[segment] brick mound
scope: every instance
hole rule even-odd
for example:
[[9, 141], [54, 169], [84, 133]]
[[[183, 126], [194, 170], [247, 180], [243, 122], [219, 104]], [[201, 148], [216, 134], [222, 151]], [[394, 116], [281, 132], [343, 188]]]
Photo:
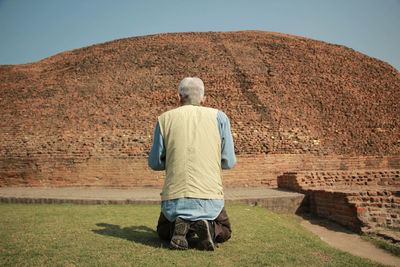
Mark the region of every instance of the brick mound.
[[161, 186], [164, 178], [163, 174], [150, 171], [147, 167], [146, 158], [150, 149], [156, 117], [165, 111], [175, 107], [177, 86], [184, 76], [197, 76], [203, 79], [206, 87], [207, 105], [225, 111], [231, 119], [238, 164], [223, 180], [231, 186], [261, 185], [275, 187], [277, 175], [285, 171], [313, 170], [319, 166], [340, 165], [340, 169], [353, 168], [351, 164], [380, 168], [399, 166], [400, 144], [400, 73], [388, 64], [345, 47], [300, 37], [276, 33], [251, 31], [219, 33], [174, 33], [122, 39], [61, 53], [38, 62], [21, 65], [0, 65], [0, 186], [93, 186], [120, 187]]
[[309, 206], [311, 212], [323, 217], [337, 222], [359, 232], [369, 232], [381, 228], [385, 228], [400, 229], [400, 170], [377, 170], [375, 171], [347, 171], [313, 172], [286, 173], [278, 177], [278, 186], [307, 194], [307, 200], [305, 205]]
[[157, 115], [176, 106], [176, 87], [184, 76], [199, 76], [204, 80], [208, 97], [207, 105], [224, 110], [231, 119], [237, 154], [271, 153], [279, 154], [378, 155], [392, 155], [400, 153], [400, 76], [399, 72], [388, 64], [345, 47], [300, 37], [276, 33], [252, 32], [204, 33], [179, 33], [127, 38], [62, 53], [35, 63], [20, 65], [0, 65], [0, 155], [2, 159], [28, 156], [67, 155], [77, 162], [82, 162], [93, 156], [116, 157], [146, 156], [150, 148], [155, 120]]

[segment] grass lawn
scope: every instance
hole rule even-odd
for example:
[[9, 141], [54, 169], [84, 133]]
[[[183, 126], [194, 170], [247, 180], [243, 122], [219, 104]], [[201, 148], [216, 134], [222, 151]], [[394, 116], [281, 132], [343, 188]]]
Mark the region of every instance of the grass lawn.
[[66, 205], [6, 204], [0, 204], [0, 266], [155, 266], [286, 266], [380, 266], [368, 260], [356, 257], [329, 247], [316, 236], [301, 227], [297, 216], [275, 214], [263, 208], [244, 205], [228, 205], [226, 208], [231, 220], [233, 231], [232, 239], [220, 245], [216, 251], [211, 252], [192, 249], [185, 251], [172, 251], [168, 249], [168, 244], [159, 240], [155, 230], [160, 208], [156, 205]]

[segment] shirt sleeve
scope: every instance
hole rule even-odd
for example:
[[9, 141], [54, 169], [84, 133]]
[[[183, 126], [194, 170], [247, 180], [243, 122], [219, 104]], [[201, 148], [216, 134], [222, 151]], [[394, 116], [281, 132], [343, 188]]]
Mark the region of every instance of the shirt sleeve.
[[165, 170], [165, 166], [166, 152], [162, 135], [160, 129], [159, 123], [157, 120], [157, 124], [154, 133], [152, 147], [149, 155], [148, 162], [149, 167], [154, 170]]
[[231, 133], [230, 122], [227, 116], [224, 112], [218, 110], [217, 117], [218, 126], [221, 138], [221, 165], [222, 169], [231, 169], [236, 164], [236, 160], [234, 147], [233, 138]]

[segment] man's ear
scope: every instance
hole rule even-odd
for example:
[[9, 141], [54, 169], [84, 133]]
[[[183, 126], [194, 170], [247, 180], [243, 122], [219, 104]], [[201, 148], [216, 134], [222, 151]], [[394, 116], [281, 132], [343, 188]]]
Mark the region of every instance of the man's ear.
[[181, 105], [184, 101], [183, 98], [178, 92], [177, 97], [178, 97], [178, 101]]
[[204, 104], [206, 100], [206, 96], [204, 96], [200, 103], [200, 105], [203, 105]]

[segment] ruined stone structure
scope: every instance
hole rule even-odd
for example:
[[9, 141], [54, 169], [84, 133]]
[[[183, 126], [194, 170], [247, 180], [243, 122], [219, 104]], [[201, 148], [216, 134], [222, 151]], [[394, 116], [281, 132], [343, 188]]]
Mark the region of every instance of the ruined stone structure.
[[181, 79], [187, 76], [199, 76], [205, 83], [208, 106], [223, 110], [231, 120], [238, 163], [234, 169], [224, 173], [225, 186], [278, 186], [277, 177], [285, 172], [310, 172], [314, 174], [324, 171], [354, 171], [371, 172], [394, 171], [395, 179], [400, 166], [400, 73], [386, 63], [359, 53], [346, 47], [300, 37], [276, 33], [251, 31], [222, 33], [175, 33], [122, 39], [62, 53], [35, 63], [20, 65], [0, 65], [0, 186], [88, 186], [125, 187], [162, 186], [164, 173], [150, 171], [146, 163], [157, 115], [176, 106], [176, 90]]
[[285, 173], [277, 178], [279, 187], [301, 192], [306, 194], [306, 201], [305, 205], [309, 207], [312, 212], [322, 217], [325, 217], [344, 225], [358, 232], [379, 228], [387, 228], [400, 229], [400, 169], [395, 170], [365, 171], [358, 170], [348, 171], [298, 172], [300, 173]]

